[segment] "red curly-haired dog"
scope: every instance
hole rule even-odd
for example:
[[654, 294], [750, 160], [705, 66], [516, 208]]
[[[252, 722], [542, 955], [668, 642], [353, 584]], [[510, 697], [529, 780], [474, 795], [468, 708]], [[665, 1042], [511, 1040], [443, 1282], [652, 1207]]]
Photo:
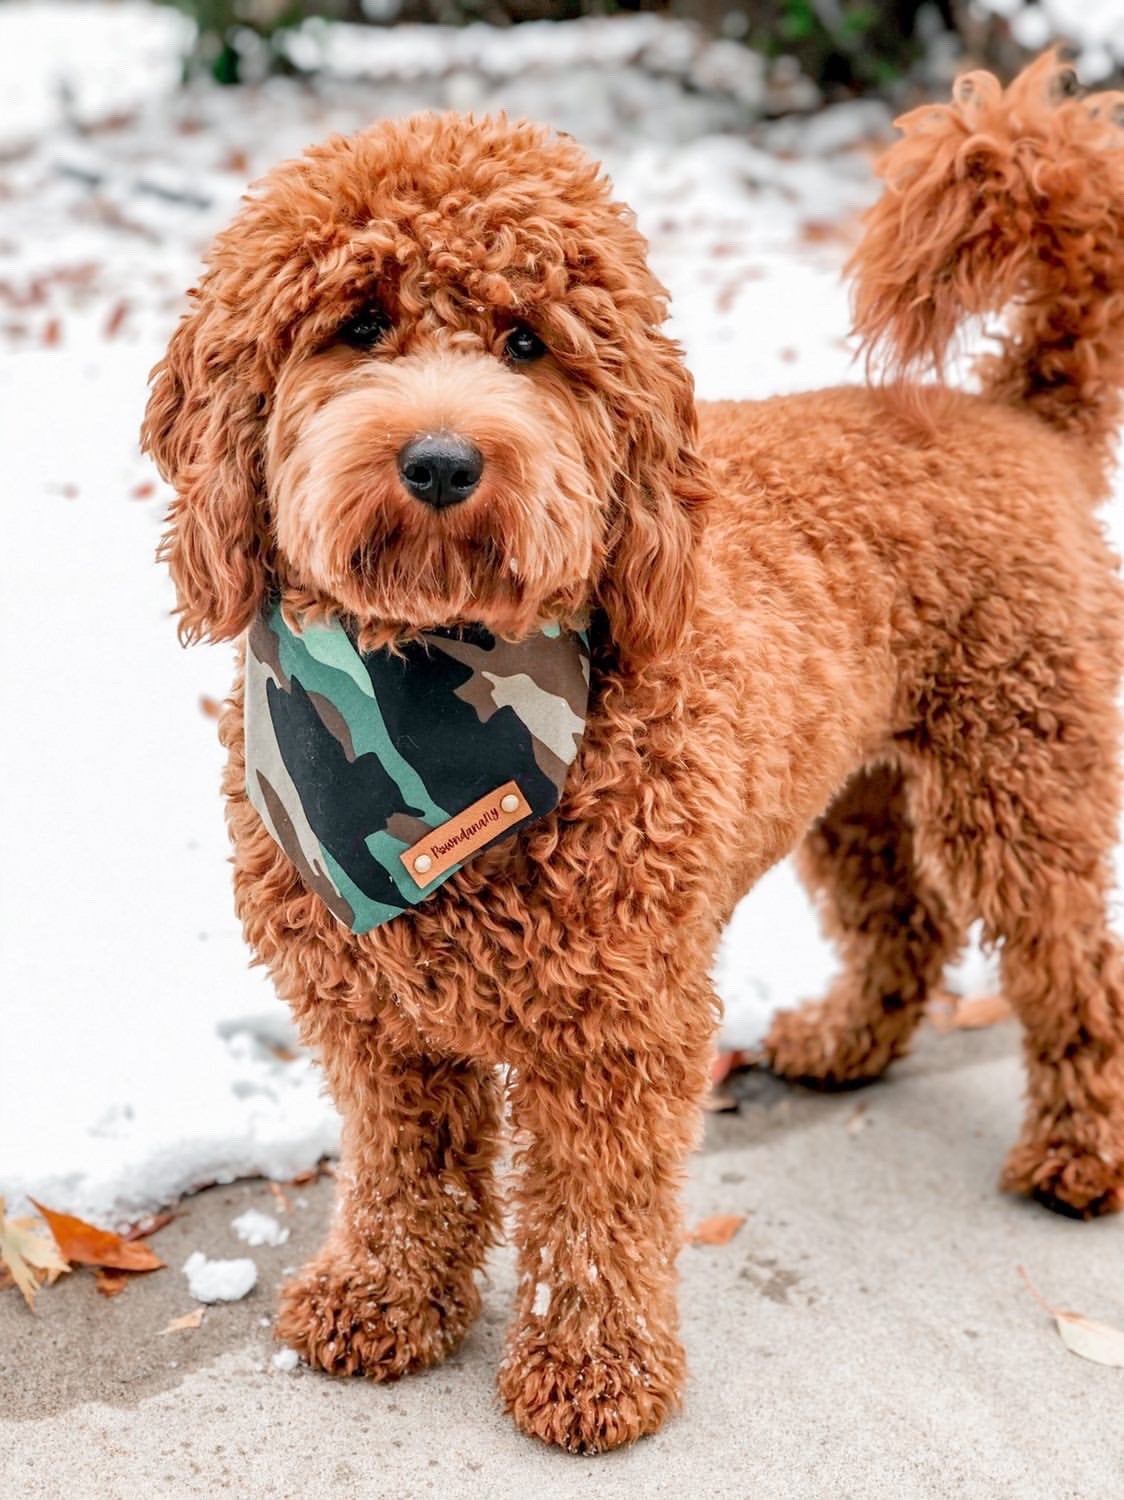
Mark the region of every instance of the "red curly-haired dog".
[[[270, 173], [214, 247], [193, 304], [155, 375], [144, 440], [177, 493], [165, 542], [185, 638], [238, 638], [277, 590], [295, 615], [341, 614], [370, 646], [424, 628], [474, 621], [509, 639], [593, 612], [593, 684], [588, 726], [558, 811], [481, 855], [410, 912], [360, 937], [334, 919], [269, 834], [245, 796], [240, 687], [222, 719], [237, 901], [247, 936], [319, 1054], [344, 1121], [338, 1211], [323, 1249], [284, 1290], [278, 1332], [315, 1366], [387, 1380], [438, 1361], [460, 1342], [480, 1307], [476, 1276], [500, 1224], [501, 1063], [515, 1129], [520, 1287], [499, 1389], [521, 1429], [574, 1451], [602, 1451], [658, 1429], [685, 1379], [674, 1292], [684, 1160], [696, 1138], [718, 1009], [708, 970], [733, 905], [774, 862], [797, 847], [845, 965], [825, 1000], [778, 1016], [765, 1045], [779, 1074], [831, 1087], [874, 1079], [901, 1053], [973, 918], [1002, 950], [1003, 987], [1025, 1030], [1029, 1110], [1002, 1183], [1081, 1217], [1124, 1203], [1124, 967], [1105, 915], [1117, 811], [1116, 750], [1121, 594], [1093, 505], [1103, 496], [1124, 373], [1124, 156], [1112, 117], [1119, 100], [1067, 98], [1062, 70], [1046, 58], [1004, 92], [987, 74], [962, 78], [951, 106], [914, 111], [882, 167], [888, 185], [854, 260], [858, 331], [907, 367], [939, 359], [963, 316], [1016, 307], [978, 396], [904, 382], [697, 408], [678, 348], [660, 330], [666, 302], [629, 215], [576, 145], [531, 125], [430, 115], [330, 141]], [[466, 504], [434, 511], [406, 493], [394, 457], [415, 434], [445, 428], [469, 438], [485, 459], [480, 487]]]

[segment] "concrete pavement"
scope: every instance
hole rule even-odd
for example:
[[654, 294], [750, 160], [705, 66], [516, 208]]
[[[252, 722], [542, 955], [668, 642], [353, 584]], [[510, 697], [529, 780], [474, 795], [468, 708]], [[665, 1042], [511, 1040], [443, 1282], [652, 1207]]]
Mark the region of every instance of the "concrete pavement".
[[[959, 1497], [993, 1500], [1117, 1500], [1124, 1494], [1124, 1374], [1072, 1356], [1016, 1274], [1021, 1263], [1052, 1302], [1124, 1326], [1124, 1220], [1077, 1224], [997, 1193], [995, 1177], [1020, 1120], [1017, 1034], [1010, 1023], [986, 1032], [942, 1037], [926, 1030], [914, 1056], [866, 1093], [820, 1098], [755, 1074], [735, 1081], [742, 1113], [713, 1117], [691, 1171], [688, 1217], [744, 1212], [747, 1221], [728, 1245], [684, 1249], [682, 1306], [692, 1377], [684, 1413], [635, 1449], [586, 1460], [547, 1450], [521, 1436], [497, 1409], [492, 1388], [514, 1282], [510, 1251], [495, 1256], [480, 1324], [446, 1367], [389, 1388], [273, 1368], [270, 1320], [283, 1268], [299, 1263], [316, 1243], [330, 1204], [331, 1182], [288, 1190], [290, 1243], [247, 1251], [229, 1225], [249, 1205], [277, 1212], [271, 1189], [259, 1181], [201, 1193], [154, 1242], [171, 1268], [133, 1283], [113, 1302], [97, 1296], [87, 1271], [42, 1292], [34, 1320], [13, 1291], [0, 1294], [0, 1496], [76, 1500], [236, 1496], [241, 1500], [381, 1500], [668, 1497], [684, 1500]], [[201, 1329], [161, 1336], [168, 1320], [193, 1308], [179, 1267], [192, 1250], [256, 1258], [261, 1281], [244, 1303], [210, 1309]]]

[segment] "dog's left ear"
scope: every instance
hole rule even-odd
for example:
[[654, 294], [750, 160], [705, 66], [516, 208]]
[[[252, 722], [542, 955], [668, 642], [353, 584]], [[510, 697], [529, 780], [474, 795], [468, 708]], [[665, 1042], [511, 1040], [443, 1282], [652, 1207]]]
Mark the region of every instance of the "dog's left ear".
[[194, 305], [173, 334], [164, 358], [155, 369], [141, 436], [142, 447], [153, 456], [162, 475], [176, 490], [158, 556], [168, 564], [177, 593], [180, 637], [182, 641], [234, 639], [250, 624], [268, 587], [270, 544], [262, 490], [262, 413], [261, 380], [254, 381], [255, 322], [250, 307], [229, 304], [210, 277], [195, 294]]
[[711, 492], [708, 470], [697, 450], [697, 426], [693, 384], [677, 344], [655, 329], [645, 329], [643, 353], [634, 366], [643, 372], [643, 387], [631, 393], [624, 428], [626, 447], [617, 482], [616, 507], [608, 540], [607, 559], [598, 594], [622, 666], [634, 672], [675, 655], [695, 603], [697, 564], [695, 549], [701, 530], [704, 506]]

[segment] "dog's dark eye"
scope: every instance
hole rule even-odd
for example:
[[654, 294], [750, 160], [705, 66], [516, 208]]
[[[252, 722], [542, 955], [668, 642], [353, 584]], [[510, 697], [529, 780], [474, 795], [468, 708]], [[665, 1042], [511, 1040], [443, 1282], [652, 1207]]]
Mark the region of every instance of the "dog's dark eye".
[[505, 343], [504, 354], [513, 361], [520, 363], [529, 363], [537, 360], [547, 353], [545, 344], [527, 327], [517, 327], [509, 336]]
[[379, 308], [371, 307], [365, 309], [340, 327], [338, 336], [346, 343], [357, 348], [369, 348], [378, 343], [391, 326], [389, 320]]

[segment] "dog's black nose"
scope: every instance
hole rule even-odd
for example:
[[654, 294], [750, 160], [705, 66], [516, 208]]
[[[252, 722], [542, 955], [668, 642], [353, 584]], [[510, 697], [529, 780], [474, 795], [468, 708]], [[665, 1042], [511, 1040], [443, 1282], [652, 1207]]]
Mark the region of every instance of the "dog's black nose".
[[483, 471], [483, 456], [473, 444], [455, 434], [440, 433], [426, 435], [413, 439], [402, 448], [398, 455], [398, 468], [403, 484], [412, 496], [437, 510], [458, 504], [468, 499], [478, 485]]

